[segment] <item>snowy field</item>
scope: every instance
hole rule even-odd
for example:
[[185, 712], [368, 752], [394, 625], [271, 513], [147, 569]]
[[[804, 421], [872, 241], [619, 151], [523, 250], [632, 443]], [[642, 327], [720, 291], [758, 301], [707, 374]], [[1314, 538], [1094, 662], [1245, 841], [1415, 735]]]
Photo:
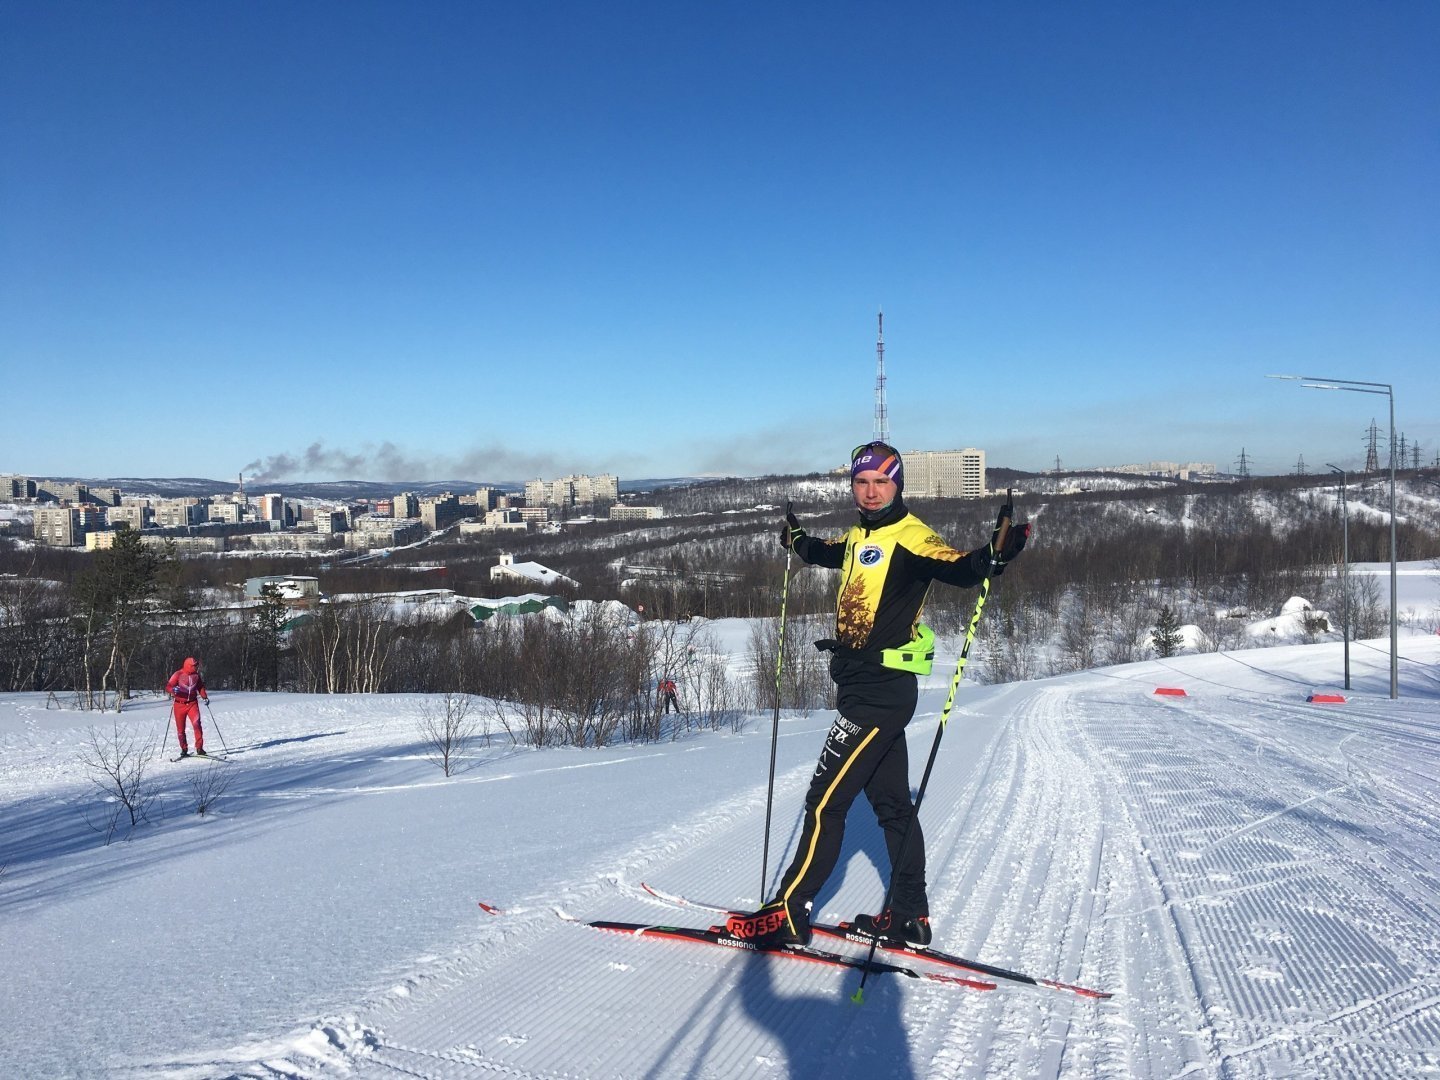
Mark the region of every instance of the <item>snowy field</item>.
[[[1010, 984], [986, 991], [873, 975], [858, 1006], [855, 973], [712, 948], [604, 934], [558, 917], [708, 924], [707, 914], [650, 900], [640, 882], [721, 906], [758, 904], [771, 718], [755, 715], [744, 732], [694, 732], [672, 742], [589, 751], [516, 749], [497, 739], [448, 780], [424, 756], [416, 728], [422, 697], [214, 694], [210, 749], [228, 748], [229, 764], [155, 761], [159, 795], [148, 824], [106, 847], [95, 828], [104, 808], [80, 761], [92, 724], [108, 735], [115, 718], [50, 707], [40, 694], [0, 697], [0, 1076], [156, 1078], [409, 1077], [1440, 1077], [1440, 635], [1403, 635], [1399, 700], [1389, 700], [1388, 638], [1351, 645], [1354, 690], [1342, 691], [1339, 643], [1171, 658], [1015, 685], [961, 687], [923, 808], [937, 948], [1115, 994], [1104, 1003]], [[779, 727], [772, 879], [787, 860], [802, 796], [831, 713], [784, 714]], [[875, 908], [884, 890], [882, 840], [863, 799], [851, 816], [845, 856], [817, 906], [833, 920]], [[936, 670], [910, 731], [915, 782], [931, 744], [950, 671]], [[120, 729], [158, 743], [167, 726], [165, 703], [152, 699], [121, 713]], [[209, 815], [195, 814], [195, 780], [223, 769], [231, 784]], [[719, 635], [743, 651], [749, 629], [736, 622]], [[1312, 693], [1345, 693], [1345, 704], [1309, 703]]]

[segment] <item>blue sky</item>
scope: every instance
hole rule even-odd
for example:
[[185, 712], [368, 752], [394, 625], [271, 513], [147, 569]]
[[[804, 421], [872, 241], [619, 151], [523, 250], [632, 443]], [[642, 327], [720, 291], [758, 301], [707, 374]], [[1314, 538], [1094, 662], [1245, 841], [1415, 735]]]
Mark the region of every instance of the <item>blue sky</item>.
[[1243, 448], [1257, 472], [1360, 465], [1370, 418], [1387, 427], [1386, 398], [1308, 390], [1262, 377], [1275, 371], [1393, 383], [1399, 428], [1430, 462], [1440, 453], [1440, 126], [1440, 6], [1433, 3], [734, 3], [0, 3], [0, 346], [8, 395], [0, 472], [92, 476], [521, 480], [578, 471], [641, 477], [831, 468], [873, 430], [876, 310], [885, 309], [890, 428], [901, 449], [982, 446], [992, 465], [1040, 469], [1166, 459], [1233, 465]]

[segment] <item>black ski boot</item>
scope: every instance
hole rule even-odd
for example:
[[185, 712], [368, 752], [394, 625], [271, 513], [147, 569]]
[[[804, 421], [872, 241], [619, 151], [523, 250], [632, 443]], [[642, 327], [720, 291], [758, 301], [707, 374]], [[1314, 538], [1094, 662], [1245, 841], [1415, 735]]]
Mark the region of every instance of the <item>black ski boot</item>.
[[790, 945], [808, 946], [811, 936], [808, 911], [799, 905], [793, 910], [782, 900], [775, 900], [752, 914], [730, 914], [724, 929], [733, 936], [748, 941], [762, 948], [772, 948]]
[[895, 943], [901, 943], [920, 950], [926, 947], [932, 942], [932, 932], [928, 916], [900, 918], [891, 909], [887, 909], [878, 916], [863, 914], [857, 915], [852, 926], [860, 932]]

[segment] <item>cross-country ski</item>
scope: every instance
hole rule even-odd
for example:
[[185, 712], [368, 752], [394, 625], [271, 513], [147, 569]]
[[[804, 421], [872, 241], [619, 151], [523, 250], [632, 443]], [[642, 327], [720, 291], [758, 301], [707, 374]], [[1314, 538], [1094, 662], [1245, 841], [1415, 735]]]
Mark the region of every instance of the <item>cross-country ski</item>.
[[[918, 948], [882, 937], [877, 939], [856, 929], [851, 923], [834, 924], [812, 923], [812, 931], [822, 936], [868, 946], [874, 940], [882, 950], [1015, 983], [1068, 992], [1097, 999], [1105, 999], [1114, 996], [1109, 992], [1012, 970], [996, 965], [953, 955], [931, 946]], [[729, 909], [663, 891], [646, 882], [640, 882], [639, 887], [645, 894], [666, 904], [726, 915]]]
[[[715, 946], [758, 957], [794, 960], [857, 971], [864, 967], [864, 961], [857, 957], [804, 946], [769, 946], [757, 945], [727, 933], [720, 927], [703, 928], [598, 920], [587, 923], [591, 928], [639, 937]], [[869, 965], [871, 971], [977, 990], [996, 990], [996, 983], [973, 978], [944, 975], [876, 960]]]

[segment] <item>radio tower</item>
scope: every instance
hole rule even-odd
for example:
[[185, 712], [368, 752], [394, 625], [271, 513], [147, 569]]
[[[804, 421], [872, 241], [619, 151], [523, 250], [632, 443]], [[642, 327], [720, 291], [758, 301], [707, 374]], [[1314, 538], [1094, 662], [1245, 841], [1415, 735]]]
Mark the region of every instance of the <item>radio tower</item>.
[[885, 392], [886, 379], [884, 365], [883, 310], [878, 313], [877, 348], [877, 370], [875, 396], [874, 440], [888, 444], [890, 440]]

